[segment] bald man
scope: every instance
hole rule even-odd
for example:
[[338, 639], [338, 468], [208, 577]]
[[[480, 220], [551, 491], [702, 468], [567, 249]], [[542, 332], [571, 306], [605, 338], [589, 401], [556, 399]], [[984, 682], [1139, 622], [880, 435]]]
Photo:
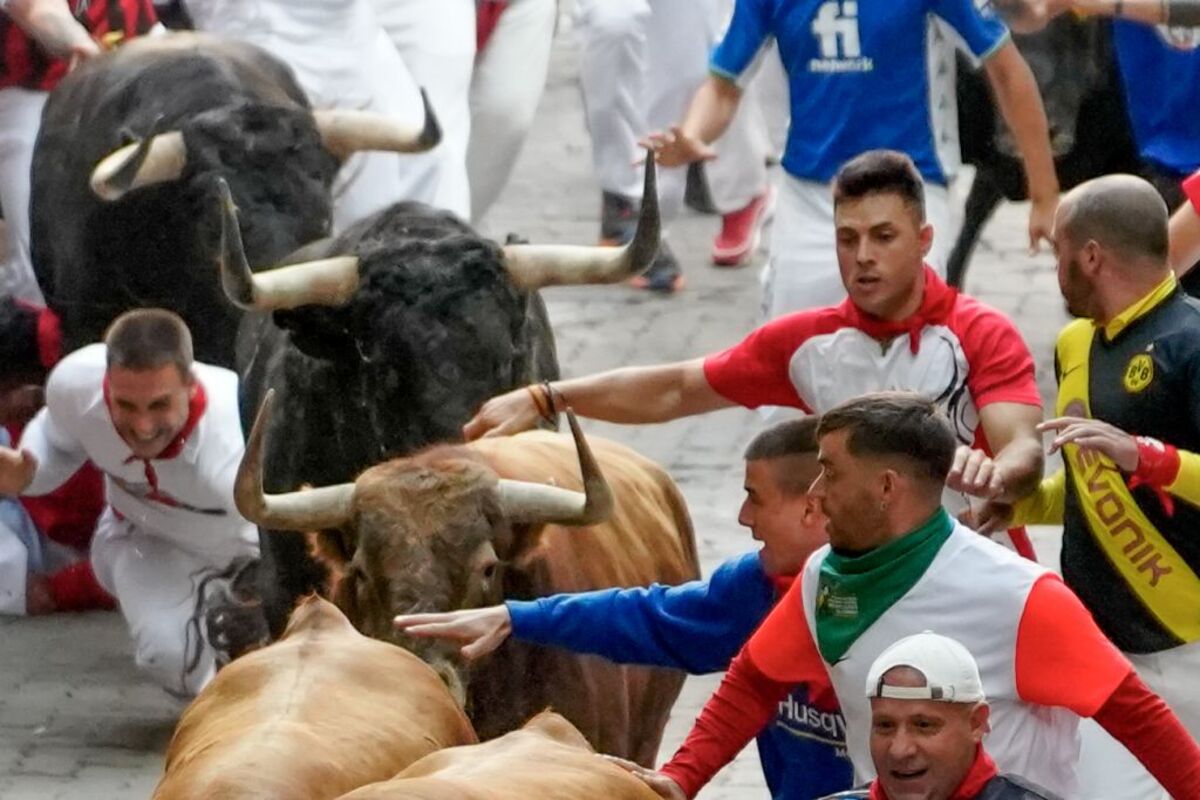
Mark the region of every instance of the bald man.
[[[1200, 302], [1182, 292], [1168, 263], [1168, 210], [1153, 187], [1138, 177], [1114, 174], [1082, 184], [1064, 198], [1054, 221], [1059, 283], [1069, 311], [1079, 318], [1064, 328], [1057, 342], [1058, 416], [1039, 427], [1054, 434], [1049, 452], [1062, 450], [1064, 469], [1042, 483], [1033, 495], [1017, 504], [1014, 519], [1023, 522], [1063, 523], [1062, 571], [1064, 579], [1086, 604], [1104, 633], [1127, 654], [1146, 683], [1167, 701], [1195, 738], [1200, 734], [1200, 692], [1194, 691], [1200, 670], [1200, 438]], [[1090, 800], [1136, 800], [1165, 797], [1157, 784], [1115, 746], [1107, 753], [1099, 731], [1084, 737], [1083, 774], [1095, 784], [1082, 792]], [[1009, 523], [1002, 513], [992, 524]]]

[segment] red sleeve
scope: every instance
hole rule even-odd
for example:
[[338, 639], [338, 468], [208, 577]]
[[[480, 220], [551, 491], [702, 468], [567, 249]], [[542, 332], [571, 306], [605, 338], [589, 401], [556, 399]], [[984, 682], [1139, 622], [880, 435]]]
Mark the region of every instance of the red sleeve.
[[727, 399], [748, 408], [770, 405], [798, 407], [811, 413], [811, 409], [798, 394], [789, 377], [789, 363], [797, 347], [814, 333], [813, 323], [817, 312], [803, 311], [781, 317], [754, 330], [739, 343], [725, 350], [709, 355], [704, 362], [705, 377], [712, 388]]
[[1028, 347], [1015, 326], [1004, 314], [971, 298], [961, 296], [955, 310], [958, 318], [957, 332], [968, 363], [967, 385], [977, 409], [999, 402], [1017, 403], [1042, 407], [1042, 402], [1035, 378], [1034, 362]]
[[1095, 721], [1123, 745], [1141, 762], [1172, 798], [1200, 798], [1200, 748], [1180, 721], [1163, 700], [1146, 686], [1135, 672], [1131, 671], [1094, 716]]
[[1197, 214], [1200, 214], [1200, 170], [1188, 178], [1183, 181], [1182, 186], [1183, 191], [1195, 210]]
[[771, 679], [792, 684], [805, 683], [810, 685], [810, 697], [819, 692], [832, 692], [832, 684], [809, 627], [803, 606], [802, 595], [803, 575], [794, 581], [789, 589], [748, 641], [745, 650], [759, 670]]
[[732, 662], [722, 682], [704, 707], [681, 747], [660, 771], [677, 783], [689, 798], [693, 797], [767, 725], [777, 712], [778, 704], [792, 688], [792, 683], [773, 681], [757, 669], [744, 648]]
[[1129, 661], [1102, 633], [1083, 604], [1058, 576], [1047, 573], [1035, 583], [1027, 599], [1018, 628], [1015, 661], [1016, 685], [1019, 698], [1034, 704], [1067, 708], [1082, 716], [1089, 717], [1096, 714], [1134, 669]]

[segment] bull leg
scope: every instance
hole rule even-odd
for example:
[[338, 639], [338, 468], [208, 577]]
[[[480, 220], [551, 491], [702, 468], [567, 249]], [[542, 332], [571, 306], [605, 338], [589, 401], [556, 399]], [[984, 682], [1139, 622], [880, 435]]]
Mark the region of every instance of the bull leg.
[[965, 277], [967, 265], [985, 225], [1004, 196], [998, 185], [988, 177], [984, 168], [978, 168], [965, 204], [963, 224], [947, 263], [947, 283], [956, 288], [961, 288]]

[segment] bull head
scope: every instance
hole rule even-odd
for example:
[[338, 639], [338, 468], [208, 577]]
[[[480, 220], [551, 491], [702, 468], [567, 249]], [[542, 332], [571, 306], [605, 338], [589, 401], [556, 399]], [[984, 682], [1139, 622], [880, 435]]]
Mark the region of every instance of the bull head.
[[[321, 529], [344, 528], [353, 519], [355, 484], [349, 483], [303, 491], [269, 495], [263, 490], [263, 466], [266, 428], [270, 418], [275, 391], [269, 390], [255, 421], [235, 481], [235, 499], [238, 510], [249, 521], [263, 528], [302, 532]], [[611, 492], [572, 410], [567, 408], [567, 417], [578, 454], [584, 489], [582, 493], [542, 484], [504, 479], [497, 480], [496, 491], [499, 508], [507, 520], [514, 523], [535, 524], [589, 525], [605, 520], [611, 514], [613, 502]]]
[[[412, 153], [430, 150], [440, 142], [441, 130], [426, 93], [422, 90], [424, 121], [420, 130], [404, 124], [389, 116], [357, 110], [322, 110], [313, 112], [313, 119], [325, 148], [342, 161], [357, 151], [372, 150]], [[123, 146], [102, 159], [91, 173], [90, 186], [95, 194], [106, 201], [115, 201], [134, 189], [180, 179], [188, 162], [187, 146], [182, 133], [169, 130]]]
[[[359, 265], [356, 256], [338, 257], [253, 272], [242, 247], [235, 207], [227, 187], [221, 181], [222, 237], [220, 269], [223, 288], [231, 302], [246, 310], [274, 311], [309, 305], [341, 306], [353, 297], [359, 285]], [[660, 223], [653, 158], [648, 158], [645, 167], [643, 203], [634, 238], [622, 248], [558, 245], [507, 245], [502, 248], [505, 269], [516, 287], [530, 291], [548, 286], [615, 283], [644, 271], [653, 260], [659, 247]]]

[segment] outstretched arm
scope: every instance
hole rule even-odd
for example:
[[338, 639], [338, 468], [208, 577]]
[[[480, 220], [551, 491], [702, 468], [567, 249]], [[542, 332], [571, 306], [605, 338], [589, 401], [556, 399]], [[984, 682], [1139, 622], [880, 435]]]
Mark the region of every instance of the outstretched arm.
[[508, 435], [534, 427], [548, 404], [552, 402], [555, 412], [570, 406], [579, 416], [626, 424], [661, 422], [734, 405], [710, 386], [704, 374], [703, 358], [687, 361], [655, 366], [623, 368], [576, 379], [554, 382], [549, 397], [541, 385], [521, 388], [489, 400], [463, 428], [465, 439], [472, 440], [485, 436]]
[[683, 122], [666, 132], [653, 132], [639, 143], [654, 152], [658, 163], [670, 167], [716, 158], [717, 153], [710, 145], [724, 133], [735, 115], [743, 92], [732, 80], [716, 75], [709, 75], [693, 97]]

